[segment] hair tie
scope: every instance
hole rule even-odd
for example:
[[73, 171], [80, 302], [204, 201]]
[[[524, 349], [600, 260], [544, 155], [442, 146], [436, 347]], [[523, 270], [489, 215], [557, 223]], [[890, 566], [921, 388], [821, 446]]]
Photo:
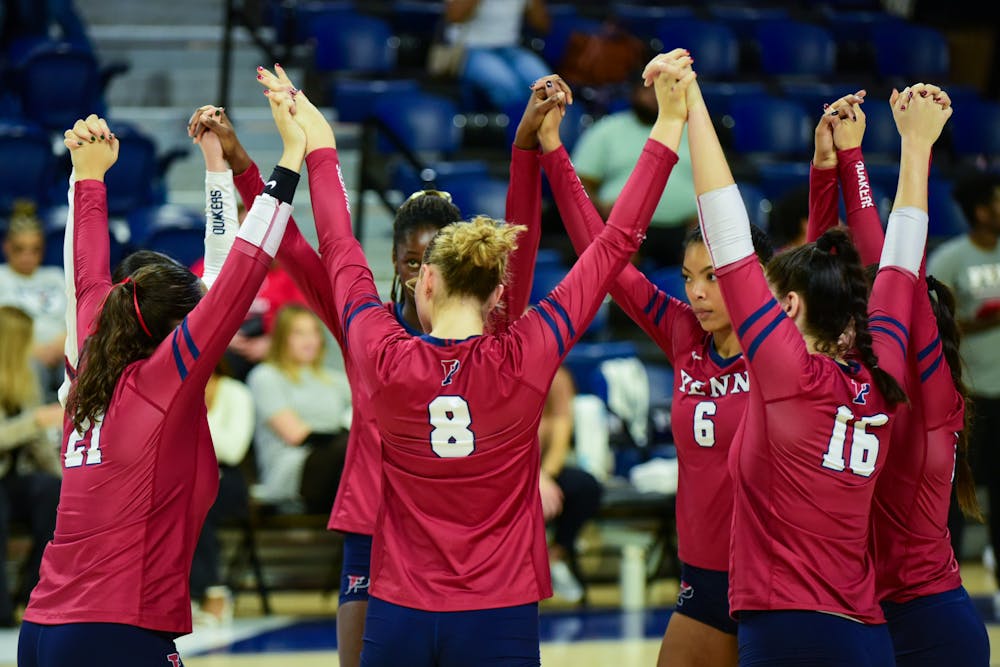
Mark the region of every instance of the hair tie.
[[134, 310], [138, 320], [143, 330], [147, 335], [148, 337], [153, 338], [153, 336], [146, 324], [143, 317], [138, 303], [136, 290], [137, 284], [130, 275], [119, 283], [119, 285], [125, 285], [131, 283], [133, 284], [132, 294]]

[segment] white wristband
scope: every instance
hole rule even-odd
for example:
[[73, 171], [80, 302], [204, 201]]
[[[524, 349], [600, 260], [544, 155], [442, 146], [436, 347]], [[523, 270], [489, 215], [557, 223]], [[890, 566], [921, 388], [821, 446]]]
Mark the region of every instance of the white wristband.
[[277, 199], [266, 194], [257, 196], [240, 229], [237, 236], [260, 248], [271, 257], [275, 256], [279, 247], [293, 209], [292, 205], [280, 203]]
[[232, 171], [228, 170], [224, 172], [206, 172], [205, 189], [206, 200], [205, 205], [205, 237], [204, 270], [202, 280], [209, 289], [219, 274], [239, 229], [235, 192]]
[[754, 254], [749, 218], [737, 185], [733, 184], [701, 194], [698, 198], [698, 211], [702, 234], [714, 265], [716, 269], [732, 264]]
[[928, 212], [916, 207], [905, 207], [894, 210], [890, 214], [879, 267], [895, 266], [917, 276], [923, 258], [928, 228]]

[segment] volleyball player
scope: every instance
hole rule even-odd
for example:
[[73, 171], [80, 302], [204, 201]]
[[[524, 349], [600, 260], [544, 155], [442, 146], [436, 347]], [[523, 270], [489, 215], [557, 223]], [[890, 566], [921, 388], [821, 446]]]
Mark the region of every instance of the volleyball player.
[[[778, 256], [768, 264], [766, 278], [753, 254], [748, 219], [703, 101], [695, 87], [689, 100], [689, 137], [701, 223], [723, 294], [750, 368], [751, 394], [744, 424], [730, 459], [736, 490], [731, 554], [730, 607], [739, 620], [740, 665], [892, 665], [893, 659], [889, 635], [875, 597], [874, 572], [867, 550], [872, 492], [885, 461], [891, 414], [906, 397], [898, 381], [904, 377], [907, 335], [915, 283], [926, 237], [926, 167], [930, 149], [951, 113], [920, 97], [893, 107], [903, 137], [901, 178], [880, 270], [868, 306], [866, 285], [857, 253], [845, 233], [831, 229], [815, 242]], [[868, 330], [869, 310], [878, 326]], [[842, 336], [850, 330], [850, 349]]]
[[[347, 459], [328, 527], [345, 533], [344, 553], [339, 604], [337, 614], [338, 655], [345, 666], [359, 664], [370, 583], [370, 559], [372, 535], [381, 498], [381, 441], [375, 424], [369, 391], [356, 375], [356, 362], [345, 352], [345, 367], [352, 389], [353, 416]], [[503, 297], [503, 307], [492, 311], [488, 327], [494, 331], [505, 331], [511, 320], [510, 313], [521, 313], [527, 307], [540, 231], [541, 192], [536, 133], [543, 117], [560, 104], [553, 92], [567, 91], [562, 103], [571, 103], [571, 93], [554, 74], [535, 82], [514, 140], [506, 216], [509, 221], [526, 225], [528, 231], [511, 258], [508, 285]], [[393, 260], [394, 274], [390, 300], [384, 306], [410, 335], [422, 335], [412, 290], [403, 287], [415, 278], [428, 242], [439, 229], [462, 218], [459, 209], [452, 204], [449, 193], [429, 190], [415, 192], [398, 210], [393, 225]], [[307, 244], [291, 221], [278, 257], [344, 350], [340, 315], [334, 307], [330, 282], [316, 252]], [[189, 124], [189, 133], [199, 135], [206, 129], [220, 136], [225, 154], [236, 174], [235, 183], [244, 201], [252, 200], [263, 186], [261, 175], [240, 143], [224, 111], [206, 105], [195, 112]], [[275, 66], [280, 85], [295, 90], [279, 64]]]
[[[922, 266], [914, 297], [906, 382], [909, 404], [900, 406], [893, 424], [893, 443], [875, 490], [873, 513], [873, 553], [876, 572], [876, 592], [886, 616], [898, 666], [919, 667], [953, 664], [984, 667], [989, 664], [989, 642], [985, 627], [962, 584], [959, 565], [952, 548], [947, 525], [953, 481], [961, 507], [970, 517], [980, 515], [967, 454], [968, 423], [961, 363], [958, 355], [959, 335], [954, 316], [954, 300], [947, 287], [925, 275]], [[864, 262], [876, 262], [885, 241], [876, 205], [871, 198], [869, 180], [861, 148], [866, 119], [859, 102], [833, 105], [827, 123], [835, 151], [832, 173], [835, 189], [838, 177], [846, 205], [847, 221]], [[929, 96], [947, 109], [951, 100], [938, 86], [914, 86], [918, 95]], [[810, 225], [810, 233], [823, 233], [823, 227]], [[830, 172], [813, 178], [831, 179]], [[903, 90], [907, 98], [914, 90]]]
[[[726, 461], [732, 440], [745, 409], [749, 390], [749, 379], [738, 340], [721, 295], [709, 255], [699, 230], [686, 239], [682, 272], [690, 305], [659, 290], [634, 266], [626, 265], [609, 292], [630, 317], [657, 343], [674, 369], [672, 428], [678, 453], [679, 473], [676, 506], [679, 557], [682, 563], [680, 595], [664, 636], [657, 663], [659, 667], [699, 665], [737, 665], [736, 622], [730, 617], [728, 593], [729, 537], [732, 522], [733, 488]], [[558, 127], [549, 126], [541, 138], [544, 154], [541, 160], [566, 228], [578, 253], [582, 253], [605, 225], [584, 190], [567, 153], [559, 140]], [[759, 261], [765, 265], [774, 253], [765, 233], [753, 227], [753, 245]]]
[[[296, 118], [306, 127], [311, 188], [321, 246], [344, 322], [348, 348], [371, 389], [383, 445], [383, 501], [377, 520], [372, 556], [372, 584], [362, 665], [539, 664], [537, 601], [551, 594], [538, 483], [538, 424], [549, 383], [563, 357], [594, 315], [609, 281], [638, 246], [656, 200], [647, 193], [663, 188], [683, 128], [684, 90], [694, 74], [677, 83], [678, 66], [656, 83], [664, 113], [607, 228], [551, 295], [502, 334], [484, 334], [487, 315], [500, 300], [509, 256], [522, 228], [482, 218], [444, 228], [429, 245], [415, 287], [417, 308], [426, 336], [411, 338], [380, 304], [359, 244], [351, 237], [344, 191], [319, 185], [335, 180], [339, 171], [331, 129], [310, 104], [297, 104]], [[690, 62], [680, 51], [672, 62]]]
[[76, 173], [74, 242], [78, 348], [87, 342], [68, 400], [63, 458], [64, 474], [55, 536], [44, 554], [40, 581], [31, 596], [20, 634], [18, 663], [24, 666], [181, 664], [172, 639], [191, 630], [191, 611], [188, 581], [194, 545], [218, 485], [218, 470], [208, 428], [204, 397], [205, 383], [239, 325], [281, 239], [304, 150], [304, 135], [291, 117], [289, 101], [275, 94], [270, 103], [285, 149], [268, 189], [254, 204], [214, 288], [203, 298], [203, 284], [185, 268], [164, 263], [145, 266], [114, 286], [109, 279], [106, 193], [102, 178], [117, 158], [118, 143], [103, 121], [92, 115], [65, 133]]

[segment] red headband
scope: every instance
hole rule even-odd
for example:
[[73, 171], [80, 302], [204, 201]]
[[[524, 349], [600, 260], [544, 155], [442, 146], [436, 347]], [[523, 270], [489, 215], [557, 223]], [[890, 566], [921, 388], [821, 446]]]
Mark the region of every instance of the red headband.
[[119, 283], [119, 285], [124, 285], [129, 283], [133, 283], [133, 303], [135, 312], [139, 323], [146, 334], [151, 338], [153, 337], [143, 318], [138, 302], [135, 288], [137, 284], [133, 280], [131, 276], [128, 276]]

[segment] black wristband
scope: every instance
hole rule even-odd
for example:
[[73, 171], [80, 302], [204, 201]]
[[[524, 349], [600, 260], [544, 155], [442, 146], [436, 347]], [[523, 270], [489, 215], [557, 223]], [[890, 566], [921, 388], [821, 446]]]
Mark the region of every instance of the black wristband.
[[270, 178], [265, 184], [263, 192], [286, 204], [291, 204], [298, 183], [300, 178], [299, 174], [289, 169], [279, 166], [275, 166]]

